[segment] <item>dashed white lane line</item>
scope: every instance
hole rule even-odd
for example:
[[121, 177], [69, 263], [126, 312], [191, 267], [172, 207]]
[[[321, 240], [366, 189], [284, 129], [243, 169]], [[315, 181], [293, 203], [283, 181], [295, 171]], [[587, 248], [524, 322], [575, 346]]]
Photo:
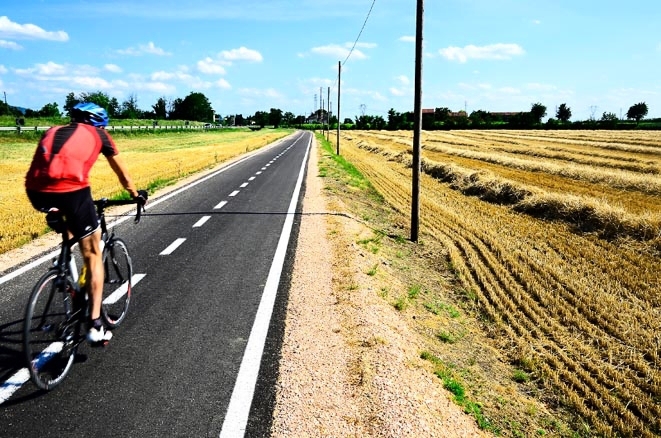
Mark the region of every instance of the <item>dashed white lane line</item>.
[[244, 182], [244, 183], [240, 185], [240, 188], [244, 188], [248, 186], [249, 184], [248, 182]]
[[263, 171], [267, 170], [267, 167], [262, 167], [261, 170]]
[[178, 238], [164, 250], [158, 255], [169, 255], [173, 253], [176, 249], [186, 241], [186, 238]]
[[259, 171], [254, 174], [258, 175], [262, 174], [262, 171]]
[[[25, 367], [16, 372], [7, 380], [0, 385], [0, 406], [7, 400], [30, 379], [29, 369]], [[43, 366], [46, 362], [61, 350], [63, 345], [61, 342], [54, 342], [44, 349], [33, 361], [39, 367]], [[104, 304], [111, 304], [115, 302], [127, 292], [127, 287], [121, 286], [104, 300]], [[133, 287], [144, 278], [147, 274], [136, 274], [132, 276], [131, 282]]]
[[251, 177], [247, 180], [252, 181], [256, 179], [257, 178], [253, 176]]
[[[127, 293], [128, 289], [128, 283], [125, 283], [117, 289], [111, 294], [103, 300], [103, 304], [114, 304], [122, 297]], [[133, 287], [143, 279], [147, 274], [134, 274], [131, 278], [131, 286]]]
[[0, 404], [4, 403], [7, 399], [25, 383], [28, 381], [30, 377], [28, 367], [19, 370], [1, 385], [0, 386]]
[[204, 216], [194, 224], [193, 227], [194, 228], [202, 227], [211, 217], [212, 216]]
[[216, 209], [220, 209], [224, 207], [227, 203], [227, 201], [223, 201], [221, 202], [213, 208]]
[[235, 197], [239, 192], [240, 191], [236, 190], [234, 191], [228, 195], [230, 196], [228, 197]]

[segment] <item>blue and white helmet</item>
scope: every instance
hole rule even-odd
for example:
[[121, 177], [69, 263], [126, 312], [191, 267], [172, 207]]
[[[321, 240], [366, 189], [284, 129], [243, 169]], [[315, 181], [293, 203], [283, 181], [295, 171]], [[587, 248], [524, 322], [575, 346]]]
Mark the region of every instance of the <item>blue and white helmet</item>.
[[103, 127], [107, 126], [109, 119], [107, 111], [103, 108], [92, 102], [81, 102], [74, 106], [71, 113], [72, 118], [77, 121], [97, 127]]

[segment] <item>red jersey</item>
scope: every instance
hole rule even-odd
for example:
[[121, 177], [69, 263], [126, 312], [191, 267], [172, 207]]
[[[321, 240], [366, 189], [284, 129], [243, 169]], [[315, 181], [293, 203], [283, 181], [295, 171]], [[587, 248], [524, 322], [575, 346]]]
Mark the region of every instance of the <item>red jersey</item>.
[[42, 137], [35, 152], [30, 168], [26, 176], [26, 189], [43, 192], [70, 192], [89, 187], [89, 172], [101, 153], [107, 156], [113, 156], [119, 153], [113, 140], [105, 130], [81, 123], [72, 123], [68, 125], [51, 128]]

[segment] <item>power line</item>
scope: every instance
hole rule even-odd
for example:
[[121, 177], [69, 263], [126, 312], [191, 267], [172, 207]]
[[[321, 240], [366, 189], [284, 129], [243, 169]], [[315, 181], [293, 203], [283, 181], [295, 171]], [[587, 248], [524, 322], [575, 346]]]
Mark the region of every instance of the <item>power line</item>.
[[373, 8], [375, 4], [376, 0], [373, 0], [372, 4], [369, 10], [365, 20], [361, 29], [349, 53], [346, 58], [342, 64], [343, 65], [345, 64], [353, 52], [359, 40], [361, 35], [364, 30]]
[[[360, 31], [353, 45], [344, 61], [345, 62], [338, 63], [338, 70], [340, 70], [342, 66], [346, 63], [352, 54], [365, 28], [374, 6], [377, 0], [373, 0], [364, 22]], [[338, 84], [338, 79], [338, 77], [330, 88], [334, 90]]]

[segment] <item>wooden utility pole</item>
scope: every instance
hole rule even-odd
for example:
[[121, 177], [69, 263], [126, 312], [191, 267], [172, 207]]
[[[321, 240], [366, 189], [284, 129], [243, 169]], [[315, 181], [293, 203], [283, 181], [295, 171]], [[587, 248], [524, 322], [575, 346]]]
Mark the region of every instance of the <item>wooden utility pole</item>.
[[340, 100], [341, 78], [341, 63], [342, 62], [338, 61], [338, 84], [337, 107], [337, 111], [338, 125], [337, 129], [336, 148], [336, 154], [339, 155], [340, 153], [340, 128], [341, 124], [340, 113]]
[[330, 87], [327, 87], [327, 118], [326, 116], [327, 122], [327, 131], [326, 140], [329, 141], [330, 131]]
[[419, 234], [419, 204], [421, 156], [422, 106], [422, 75], [423, 45], [423, 22], [424, 0], [417, 0], [416, 38], [415, 49], [415, 81], [414, 124], [413, 146], [412, 163], [412, 197], [411, 220], [411, 241], [417, 242]]

